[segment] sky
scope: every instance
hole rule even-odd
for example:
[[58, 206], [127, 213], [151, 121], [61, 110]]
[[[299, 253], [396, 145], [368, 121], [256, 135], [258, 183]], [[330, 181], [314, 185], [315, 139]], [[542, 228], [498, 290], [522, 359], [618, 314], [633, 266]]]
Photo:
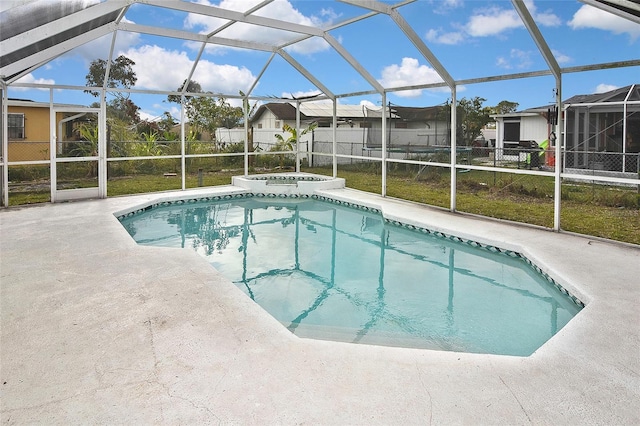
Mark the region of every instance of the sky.
[[[446, 71], [456, 80], [548, 70], [548, 66], [511, 3], [506, 0], [419, 0], [396, 9]], [[524, 0], [561, 68], [592, 64], [640, 59], [640, 25], [574, 0]], [[440, 82], [439, 65], [429, 62], [388, 15], [377, 15], [328, 32], [385, 89]], [[259, 76], [253, 95], [275, 97], [297, 97], [317, 94], [320, 90], [281, 57], [267, 52], [210, 45], [203, 52], [192, 77], [205, 91], [233, 95], [248, 91]], [[202, 44], [177, 39], [119, 31], [115, 46], [116, 55], [124, 55], [133, 60], [137, 78], [136, 89], [163, 91], [176, 90], [190, 73]], [[334, 94], [351, 94], [372, 91], [373, 87], [322, 38], [313, 37], [285, 48], [288, 53]], [[504, 100], [518, 103], [519, 110], [548, 104], [554, 101], [555, 80], [552, 76], [459, 85], [457, 98], [485, 98], [484, 106], [493, 106]], [[348, 4], [326, 0], [276, 0], [257, 11], [256, 15], [323, 28], [366, 14], [368, 10]], [[111, 40], [110, 35], [80, 46], [24, 76], [21, 82], [84, 86], [90, 62], [108, 56]], [[123, 22], [208, 34], [225, 24], [223, 20], [144, 4], [133, 4], [127, 12]], [[640, 66], [565, 74], [562, 83], [562, 99], [582, 94], [599, 93], [640, 82]], [[220, 37], [280, 45], [291, 40], [291, 33], [244, 24], [236, 24], [216, 34]], [[452, 93], [446, 88], [397, 91], [388, 94], [386, 102], [406, 106], [433, 106], [449, 101]], [[141, 109], [141, 118], [152, 119], [168, 111], [177, 119], [180, 115], [179, 105], [167, 102], [166, 95], [133, 95], [132, 99]], [[80, 91], [55, 90], [54, 102], [86, 105], [97, 100]], [[258, 0], [200, 0], [196, 2], [243, 12], [257, 4]], [[42, 101], [49, 101], [48, 90], [9, 88], [9, 97]], [[338, 98], [341, 104], [366, 104], [378, 108], [383, 101], [379, 93]], [[1, 7], [5, 9], [13, 3], [3, 1]]]

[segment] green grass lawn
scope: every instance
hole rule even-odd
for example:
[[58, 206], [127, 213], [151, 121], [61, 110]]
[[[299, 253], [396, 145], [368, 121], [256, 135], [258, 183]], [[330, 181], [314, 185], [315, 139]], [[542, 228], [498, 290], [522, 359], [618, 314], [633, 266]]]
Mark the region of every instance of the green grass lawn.
[[[507, 174], [494, 172], [474, 171], [458, 173], [456, 198], [458, 211], [552, 228], [553, 224], [553, 207], [554, 181], [552, 177]], [[561, 225], [563, 230], [636, 244], [640, 244], [640, 194], [637, 188], [626, 188], [574, 183], [562, 183], [562, 198]], [[387, 177], [387, 196], [449, 209], [450, 203], [450, 174], [448, 169], [429, 168], [421, 170], [415, 167], [403, 167], [389, 171]], [[108, 196], [114, 196], [174, 190], [181, 189], [180, 176], [148, 175], [140, 175], [111, 178], [107, 184]], [[374, 193], [381, 193], [381, 179], [379, 167], [375, 164], [369, 164], [339, 167], [338, 176], [346, 179], [347, 187]], [[37, 203], [50, 201], [49, 187], [45, 184], [32, 186], [32, 191], [10, 191], [10, 205]], [[232, 176], [242, 174], [241, 170], [226, 170], [214, 172], [203, 173], [202, 186], [230, 185]], [[333, 172], [331, 167], [306, 169], [304, 171], [330, 176]], [[198, 188], [198, 175], [188, 174], [186, 184], [187, 188]]]

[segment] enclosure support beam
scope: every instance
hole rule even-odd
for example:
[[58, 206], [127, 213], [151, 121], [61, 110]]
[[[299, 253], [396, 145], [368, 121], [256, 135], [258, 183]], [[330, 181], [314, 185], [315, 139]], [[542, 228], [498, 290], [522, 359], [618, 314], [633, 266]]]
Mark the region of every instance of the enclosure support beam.
[[555, 151], [555, 170], [554, 193], [554, 231], [560, 231], [561, 227], [561, 178], [562, 168], [564, 167], [562, 153], [564, 142], [564, 132], [559, 130], [564, 128], [562, 102], [562, 89], [561, 74], [556, 79], [556, 93], [557, 117]]
[[300, 117], [300, 102], [298, 99], [296, 102], [296, 157], [295, 170], [298, 174], [300, 171], [300, 148], [301, 140]]
[[250, 106], [248, 95], [243, 98], [244, 131], [245, 133], [244, 142], [244, 177], [248, 176], [249, 172], [249, 152], [248, 154], [249, 146], [249, 114]]
[[55, 163], [57, 145], [56, 122], [56, 113], [54, 109], [53, 89], [49, 89], [49, 110], [50, 124], [49, 128], [50, 138], [50, 157], [49, 161], [50, 167], [50, 200], [53, 204], [56, 200], [57, 172], [56, 161]]
[[530, 34], [537, 46], [539, 50], [556, 79], [560, 79], [561, 69], [556, 59], [540, 31], [523, 0], [512, 0], [513, 5]]
[[181, 187], [184, 191], [186, 187], [186, 171], [185, 146], [186, 144], [185, 139], [185, 103], [186, 99], [183, 93], [181, 99], [181, 116], [180, 120], [181, 126], [181, 180], [182, 182]]
[[[382, 143], [381, 155], [382, 159], [381, 164], [382, 169], [381, 172], [382, 181], [381, 188], [381, 195], [386, 198], [387, 192], [387, 142], [387, 111], [386, 113], [387, 105], [387, 101], [386, 92], [382, 91], [382, 108], [381, 121], [382, 119], [381, 127], [382, 135], [381, 139]], [[390, 105], [389, 108], [390, 111]]]
[[450, 136], [451, 142], [450, 165], [451, 163], [450, 172], [451, 173], [450, 180], [450, 211], [455, 212], [457, 208], [456, 203], [456, 196], [457, 174], [456, 164], [457, 160], [457, 106], [457, 89], [455, 85], [451, 88], [451, 123]]
[[378, 93], [382, 93], [384, 90], [383, 86], [349, 53], [334, 37], [327, 33], [324, 36], [325, 41], [331, 45], [341, 57], [347, 61]]
[[1, 184], [2, 184], [2, 207], [8, 207], [8, 108], [7, 101], [8, 103], [7, 86], [4, 81], [0, 81], [0, 88], [2, 92], [2, 112], [1, 110], [2, 118], [2, 148], [1, 152], [2, 170]]
[[431, 65], [451, 90], [455, 84], [454, 79], [447, 70], [426, 45], [422, 40], [422, 39], [400, 14], [397, 10], [393, 9], [389, 15], [397, 25]]
[[107, 180], [108, 174], [107, 165], [108, 167], [107, 158], [108, 153], [107, 150], [107, 129], [106, 106], [106, 90], [103, 90], [100, 103], [100, 111], [98, 115], [98, 176], [99, 198], [107, 198]]
[[629, 100], [629, 98], [634, 91], [636, 85], [633, 84], [625, 97], [623, 105], [623, 123], [622, 146], [623, 144], [622, 153], [623, 153], [622, 160], [622, 172], [625, 173], [626, 171], [627, 137], [628, 139], [627, 130], [627, 121], [628, 111], [627, 107]]
[[[601, 1], [589, 0], [580, 0], [581, 2], [613, 14], [636, 23], [640, 24], [640, 16], [637, 16], [630, 12], [626, 12], [623, 8], [625, 8], [630, 11], [634, 10], [636, 11], [640, 11], [640, 6], [637, 1], [627, 0], [608, 0], [607, 4]], [[621, 8], [616, 7], [616, 5], [621, 6]]]
[[333, 170], [332, 174], [333, 178], [337, 178], [337, 99], [333, 98], [333, 109], [332, 113], [333, 113], [332, 121], [333, 119], [332, 134], [332, 162]]
[[284, 59], [313, 84], [326, 95], [333, 99], [335, 96], [331, 90], [330, 90], [323, 84], [311, 73], [285, 51], [281, 48], [277, 53]]

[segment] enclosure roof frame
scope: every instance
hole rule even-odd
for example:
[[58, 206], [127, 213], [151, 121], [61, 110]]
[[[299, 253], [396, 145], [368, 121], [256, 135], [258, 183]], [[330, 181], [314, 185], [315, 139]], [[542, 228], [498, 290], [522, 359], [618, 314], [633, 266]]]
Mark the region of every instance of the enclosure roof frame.
[[[27, 73], [79, 46], [112, 32], [123, 31], [147, 34], [203, 43], [203, 46], [216, 45], [278, 54], [330, 99], [340, 98], [365, 93], [370, 94], [403, 90], [443, 87], [453, 88], [465, 84], [548, 75], [547, 70], [456, 80], [398, 11], [402, 7], [416, 0], [405, 0], [391, 5], [379, 1], [339, 0], [344, 3], [363, 9], [364, 13], [323, 28], [255, 15], [254, 13], [274, 0], [265, 0], [244, 12], [178, 0], [106, 0], [88, 7], [83, 0], [53, 0], [49, 1], [26, 1], [1, 13], [3, 30], [0, 36], [0, 79], [9, 86]], [[329, 32], [378, 15], [388, 16], [401, 30], [442, 79], [444, 83], [436, 83], [398, 87], [385, 87]], [[320, 37], [335, 51], [371, 86], [372, 90], [353, 93], [334, 93], [309, 69], [303, 67], [284, 49], [311, 37]], [[140, 4], [218, 18], [228, 21], [208, 35], [182, 30], [123, 22], [122, 18], [130, 6]], [[550, 73], [558, 79], [563, 73], [638, 65], [640, 60], [622, 61], [568, 68], [561, 68], [523, 0], [512, 0], [511, 2], [549, 67]], [[216, 35], [225, 28], [238, 23], [273, 29], [299, 35], [286, 42], [276, 45], [249, 40], [231, 39]], [[578, 0], [595, 7], [640, 24], [640, 5], [628, 0]], [[18, 9], [30, 12], [32, 16], [18, 16]], [[48, 17], [53, 5], [58, 5], [60, 10]], [[231, 98], [235, 94], [223, 94]]]

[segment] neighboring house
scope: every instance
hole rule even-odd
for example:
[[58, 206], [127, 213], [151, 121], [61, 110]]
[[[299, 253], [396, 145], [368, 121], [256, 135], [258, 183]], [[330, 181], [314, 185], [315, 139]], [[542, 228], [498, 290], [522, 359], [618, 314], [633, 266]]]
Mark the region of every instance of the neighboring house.
[[[441, 107], [405, 107], [392, 105], [390, 112], [386, 107], [384, 113], [389, 115], [387, 126], [389, 144], [391, 148], [403, 149], [439, 145], [449, 145], [449, 116]], [[359, 135], [356, 139], [370, 149], [379, 149], [381, 145], [381, 133], [383, 108], [372, 108], [361, 105], [338, 105], [336, 107], [336, 123], [339, 134], [349, 139], [348, 135]], [[249, 122], [254, 131], [254, 140], [260, 139], [261, 130], [268, 130], [267, 137], [273, 136], [274, 131], [281, 131], [285, 124], [295, 128], [296, 124], [296, 106], [291, 103], [268, 103], [260, 106]], [[308, 102], [300, 104], [300, 124], [303, 129], [312, 123], [317, 123], [317, 132], [322, 133], [322, 128], [333, 128], [333, 106], [329, 103]], [[228, 138], [228, 131], [222, 129], [222, 133], [226, 133]]]
[[8, 161], [12, 162], [21, 161], [28, 161], [49, 160], [50, 156], [49, 152], [50, 146], [50, 105], [47, 103], [40, 103], [24, 100], [9, 99], [7, 103], [8, 114], [7, 123], [8, 127], [7, 131], [8, 141]]
[[640, 85], [635, 84], [600, 94], [574, 96], [564, 102], [566, 127], [565, 144], [566, 149], [565, 168], [603, 170], [617, 172], [636, 173], [640, 172]]
[[[250, 125], [255, 129], [281, 129], [286, 124], [295, 128], [296, 124], [296, 106], [292, 103], [268, 103], [260, 106], [250, 120]], [[380, 112], [360, 105], [340, 105], [336, 105], [337, 127], [363, 128], [367, 127], [371, 127], [372, 114], [377, 114], [378, 122], [380, 119]], [[321, 128], [333, 126], [333, 106], [329, 103], [308, 103], [300, 104], [300, 123], [303, 128], [314, 122]]]
[[[565, 140], [564, 161], [565, 169], [576, 172], [583, 170], [610, 172], [637, 173], [640, 166], [640, 85], [632, 85], [600, 94], [573, 96], [563, 102], [564, 132]], [[547, 148], [547, 164], [553, 165], [553, 152], [554, 126], [549, 123], [548, 116], [552, 105], [506, 114], [494, 115], [497, 127], [496, 138], [496, 148], [500, 151], [523, 145], [522, 141], [533, 141]]]
[[[392, 105], [390, 113], [390, 120], [392, 128], [413, 129], [419, 129], [428, 128], [438, 120], [448, 123], [448, 114], [439, 107], [405, 107]], [[280, 129], [285, 123], [295, 128], [296, 120], [296, 106], [292, 103], [268, 103], [260, 106], [250, 120], [250, 125], [257, 129]], [[369, 128], [373, 126], [381, 127], [381, 120], [382, 108], [373, 108], [362, 105], [346, 105], [338, 104], [336, 107], [337, 127], [350, 127]], [[302, 124], [318, 123], [318, 127], [333, 127], [333, 106], [329, 103], [308, 102], [300, 104], [300, 120]]]
[[[50, 104], [18, 99], [8, 99], [7, 104], [8, 113], [7, 124], [8, 148], [7, 157], [9, 162], [32, 161], [41, 161], [50, 160]], [[62, 136], [65, 140], [71, 140], [76, 130], [71, 122], [61, 126]], [[56, 112], [56, 122], [61, 122], [69, 114], [61, 112]], [[54, 103], [54, 108], [63, 106]]]

